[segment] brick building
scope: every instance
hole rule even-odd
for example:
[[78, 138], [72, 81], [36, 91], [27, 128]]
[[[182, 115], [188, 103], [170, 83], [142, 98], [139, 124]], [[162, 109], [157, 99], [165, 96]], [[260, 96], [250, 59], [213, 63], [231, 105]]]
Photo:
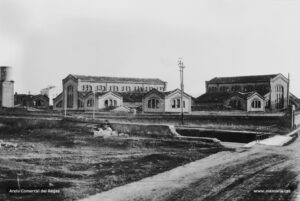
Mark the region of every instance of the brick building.
[[[56, 110], [63, 110], [65, 107], [69, 110], [82, 110], [103, 109], [109, 107], [115, 107], [123, 105], [123, 101], [125, 106], [141, 106], [142, 94], [151, 90], [152, 89], [156, 89], [159, 91], [165, 91], [167, 83], [159, 79], [147, 78], [131, 78], [109, 77], [74, 75], [70, 74], [62, 81], [63, 87], [63, 92], [53, 99], [53, 108]], [[139, 101], [140, 99], [140, 104], [135, 101]], [[96, 105], [94, 106], [94, 101]]]
[[145, 94], [143, 98], [143, 111], [147, 113], [180, 113], [181, 111], [181, 105], [183, 108], [183, 112], [187, 113], [191, 113], [191, 108], [192, 100], [191, 96], [185, 93], [183, 93], [183, 101], [181, 101], [181, 90], [177, 89], [176, 89], [172, 91], [164, 92], [159, 91], [155, 89], [152, 89], [152, 90]]
[[31, 107], [39, 109], [48, 109], [49, 107], [49, 100], [48, 96], [39, 94], [40, 95], [22, 94], [17, 94], [17, 92], [14, 96], [14, 103], [16, 107]]
[[[288, 107], [288, 93], [289, 93], [289, 97], [293, 97], [291, 93], [288, 92], [288, 79], [280, 73], [278, 74], [264, 75], [250, 76], [228, 77], [216, 77], [206, 82], [206, 93], [198, 97], [195, 102], [196, 108], [200, 110], [227, 109], [234, 109], [248, 111], [277, 111], [285, 109]], [[292, 99], [295, 103], [296, 98], [291, 98], [290, 101], [290, 104]]]

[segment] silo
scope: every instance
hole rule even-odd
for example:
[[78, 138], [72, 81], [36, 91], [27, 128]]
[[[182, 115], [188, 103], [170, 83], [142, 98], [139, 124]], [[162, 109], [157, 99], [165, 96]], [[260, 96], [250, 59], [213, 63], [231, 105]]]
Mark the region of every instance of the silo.
[[12, 80], [11, 73], [11, 67], [5, 66], [0, 66], [0, 107], [14, 107], [14, 81]]
[[7, 66], [0, 66], [0, 82], [11, 81], [12, 81], [11, 72], [11, 67]]

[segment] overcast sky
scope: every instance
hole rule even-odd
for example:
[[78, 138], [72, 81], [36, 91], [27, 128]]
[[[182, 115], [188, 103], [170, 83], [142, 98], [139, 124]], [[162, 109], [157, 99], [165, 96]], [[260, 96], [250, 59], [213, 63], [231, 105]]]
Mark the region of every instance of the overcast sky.
[[48, 85], [54, 85], [61, 88], [61, 80], [69, 74], [129, 77], [159, 78], [168, 82], [168, 91], [179, 87], [179, 70], [177, 64], [178, 58], [182, 57], [186, 67], [184, 72], [185, 82], [185, 91], [196, 97], [205, 92], [205, 81], [217, 76], [233, 76], [267, 74], [281, 73], [286, 76], [290, 73], [291, 77], [291, 91], [300, 98], [300, 1], [292, 0], [252, 0], [248, 1], [234, 0], [138, 0], [0, 0], [0, 65], [13, 66], [13, 77], [15, 81], [15, 90], [19, 93], [36, 93]]

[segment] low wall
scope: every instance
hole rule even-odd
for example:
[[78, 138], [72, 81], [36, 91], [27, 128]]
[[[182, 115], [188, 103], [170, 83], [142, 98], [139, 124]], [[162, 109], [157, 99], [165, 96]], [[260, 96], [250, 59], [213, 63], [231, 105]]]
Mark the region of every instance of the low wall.
[[[167, 125], [153, 125], [149, 124], [127, 123], [110, 123], [111, 126], [113, 130], [119, 132], [117, 133], [122, 133], [127, 134], [131, 136], [150, 137], [161, 138], [176, 138], [180, 139], [189, 140], [200, 141], [208, 143], [219, 143], [219, 141], [213, 138], [204, 138], [198, 137], [200, 138], [189, 139], [182, 137], [181, 139], [176, 132], [174, 127]], [[96, 120], [84, 118], [65, 118], [62, 125], [65, 126], [73, 128], [75, 127], [83, 129], [86, 131], [90, 131], [94, 128], [92, 127], [100, 126], [105, 122], [102, 120]]]
[[[257, 116], [252, 115], [247, 116], [235, 115], [184, 115], [184, 125], [191, 126], [195, 126], [217, 128], [235, 129], [237, 130], [241, 129], [256, 130], [263, 130], [267, 131], [270, 128], [282, 127], [285, 128], [291, 124], [286, 122], [290, 119], [282, 116], [265, 116], [261, 115]], [[96, 117], [98, 119], [106, 119], [112, 122], [125, 123], [130, 123], [132, 122], [140, 124], [158, 124], [181, 125], [181, 116], [172, 114], [168, 115], [168, 114], [155, 115], [151, 114], [147, 115], [125, 115], [103, 114], [97, 114]], [[81, 116], [85, 115], [78, 115]]]
[[[133, 136], [164, 137], [174, 137], [174, 135], [171, 131], [168, 125], [150, 125], [146, 124], [128, 123], [109, 123], [113, 130], [119, 132], [117, 133], [121, 133], [128, 134]], [[65, 118], [63, 121], [62, 126], [68, 127], [71, 128], [73, 127], [85, 129], [87, 131], [92, 131], [92, 129], [96, 127], [100, 127], [104, 122], [103, 120], [96, 120], [84, 118]]]
[[177, 128], [176, 130], [180, 135], [185, 136], [200, 137], [204, 137], [215, 138], [221, 141], [229, 142], [248, 143], [252, 141], [254, 141], [259, 138], [260, 140], [268, 138], [274, 134], [263, 133], [247, 132], [232, 131], [218, 130], [211, 130], [195, 129]]
[[[33, 118], [27, 117], [0, 117], [0, 128], [4, 129], [5, 130], [9, 129], [10, 130], [31, 129], [42, 128], [51, 128], [60, 127], [61, 125], [61, 119], [57, 118], [41, 118], [31, 117]], [[1, 129], [0, 131], [1, 133]]]

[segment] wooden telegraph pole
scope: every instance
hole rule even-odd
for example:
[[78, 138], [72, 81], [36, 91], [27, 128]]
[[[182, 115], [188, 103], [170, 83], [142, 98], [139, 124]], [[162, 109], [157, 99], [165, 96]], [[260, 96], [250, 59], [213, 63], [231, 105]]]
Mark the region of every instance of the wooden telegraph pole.
[[183, 61], [182, 63], [182, 58], [179, 58], [178, 64], [180, 73], [180, 79], [181, 85], [180, 83], [181, 89], [181, 105], [180, 103], [181, 109], [181, 123], [182, 125], [184, 124], [184, 120], [183, 105], [183, 93], [184, 89], [183, 76], [183, 70], [185, 67]]

